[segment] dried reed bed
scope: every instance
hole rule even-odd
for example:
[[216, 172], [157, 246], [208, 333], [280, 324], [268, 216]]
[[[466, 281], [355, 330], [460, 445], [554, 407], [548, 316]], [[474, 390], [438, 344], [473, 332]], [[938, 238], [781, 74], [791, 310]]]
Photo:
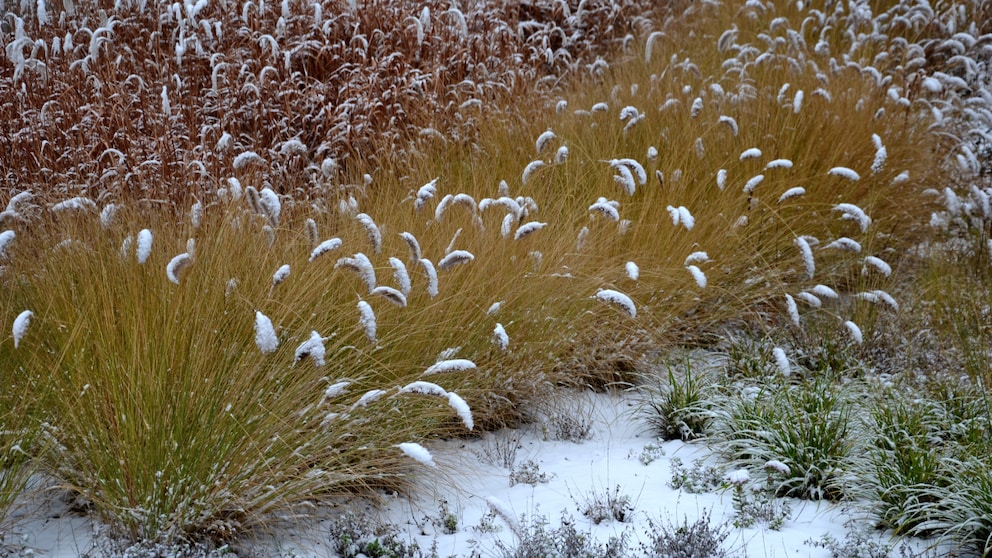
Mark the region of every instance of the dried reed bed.
[[568, 76], [584, 73], [607, 53], [647, 32], [659, 8], [644, 0], [573, 2], [468, 3], [461, 9], [446, 2], [232, 2], [118, 2], [112, 7], [83, 2], [39, 11], [34, 4], [5, 13], [2, 39], [7, 61], [0, 69], [0, 115], [5, 123], [0, 148], [7, 155], [0, 162], [5, 188], [115, 199], [184, 200], [214, 192], [228, 175], [249, 176], [252, 185], [269, 184], [281, 194], [319, 195], [343, 177], [361, 175], [357, 160], [373, 164], [385, 157], [403, 159], [425, 142], [471, 142], [479, 120], [500, 118], [510, 100], [543, 95]]

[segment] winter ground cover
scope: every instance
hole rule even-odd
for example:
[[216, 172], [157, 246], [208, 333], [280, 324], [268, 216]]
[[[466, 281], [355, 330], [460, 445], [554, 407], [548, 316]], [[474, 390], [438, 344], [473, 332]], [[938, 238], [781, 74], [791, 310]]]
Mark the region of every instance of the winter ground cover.
[[988, 554], [992, 537], [989, 406], [990, 209], [990, 13], [982, 2], [703, 2], [663, 5], [629, 2], [439, 3], [284, 2], [119, 2], [112, 6], [33, 2], [4, 5], [2, 85], [3, 211], [0, 215], [2, 408], [0, 498], [5, 553], [165, 555], [239, 554], [398, 555], [436, 554], [534, 556], [784, 555]]

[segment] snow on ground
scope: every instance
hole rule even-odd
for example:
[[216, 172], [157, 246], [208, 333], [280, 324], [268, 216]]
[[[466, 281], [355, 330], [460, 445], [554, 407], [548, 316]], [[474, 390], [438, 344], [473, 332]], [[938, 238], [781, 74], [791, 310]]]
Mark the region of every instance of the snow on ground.
[[[917, 553], [926, 546], [922, 540], [896, 541], [887, 533], [871, 531], [871, 522], [856, 505], [777, 499], [777, 510], [785, 504], [788, 510], [778, 530], [763, 520], [748, 528], [734, 527], [733, 488], [726, 482], [715, 490], [697, 493], [671, 488], [673, 461], [679, 459], [687, 470], [697, 462], [718, 467], [716, 478], [723, 479], [726, 472], [703, 443], [660, 442], [652, 437], [639, 413], [634, 395], [570, 394], [551, 405], [554, 410], [522, 429], [487, 433], [481, 439], [443, 441], [428, 446], [439, 468], [424, 471], [424, 480], [414, 497], [387, 496], [378, 517], [399, 529], [399, 539], [418, 543], [422, 550], [436, 548], [438, 557], [499, 556], [498, 541], [510, 549], [517, 543], [512, 528], [491, 510], [490, 501], [503, 508], [526, 528], [542, 517], [549, 530], [560, 527], [563, 518], [601, 542], [625, 533], [631, 550], [648, 541], [649, 519], [657, 526], [691, 525], [708, 511], [713, 525], [726, 524], [729, 533], [723, 544], [729, 556], [772, 557], [830, 557], [830, 550], [808, 544], [828, 534], [841, 543], [852, 530], [863, 530], [868, 538], [893, 547], [892, 556], [899, 556], [899, 545], [906, 544]], [[45, 518], [23, 523], [6, 534], [7, 549], [20, 548], [20, 555], [63, 557], [100, 554], [104, 529], [88, 517], [72, 512], [66, 503], [48, 502]], [[329, 521], [350, 507], [346, 505], [332, 509], [317, 510], [284, 520], [279, 527], [235, 549], [240, 555], [332, 558]], [[630, 506], [624, 522], [606, 519], [597, 525], [581, 513], [590, 501], [620, 501], [627, 496]], [[38, 512], [22, 508], [23, 517], [39, 517]], [[368, 507], [354, 503], [351, 508]]]

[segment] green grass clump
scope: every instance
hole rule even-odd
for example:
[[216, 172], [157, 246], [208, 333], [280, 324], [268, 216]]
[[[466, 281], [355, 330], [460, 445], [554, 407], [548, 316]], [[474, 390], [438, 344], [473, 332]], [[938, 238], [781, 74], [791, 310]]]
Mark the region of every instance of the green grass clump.
[[[648, 383], [645, 406], [642, 414], [655, 435], [664, 440], [681, 440], [686, 441], [705, 437], [713, 415], [711, 407], [715, 393], [715, 387], [704, 371], [694, 370], [691, 363], [687, 362], [681, 368], [668, 363], [667, 381], [656, 386]], [[677, 367], [683, 370], [677, 372]]]

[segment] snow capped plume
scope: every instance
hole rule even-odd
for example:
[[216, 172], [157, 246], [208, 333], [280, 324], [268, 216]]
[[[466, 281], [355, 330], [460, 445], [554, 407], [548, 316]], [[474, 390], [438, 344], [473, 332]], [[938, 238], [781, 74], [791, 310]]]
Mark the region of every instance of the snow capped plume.
[[387, 286], [378, 286], [369, 293], [374, 296], [378, 295], [385, 298], [397, 306], [402, 308], [407, 306], [407, 298], [400, 290]]
[[871, 169], [872, 173], [875, 174], [879, 173], [884, 167], [887, 157], [887, 151], [880, 138], [877, 134], [872, 134], [872, 140], [876, 150], [874, 160]]
[[797, 305], [794, 299], [791, 295], [787, 294], [786, 295], [787, 312], [793, 324], [798, 327], [800, 324], [800, 317]]
[[436, 267], [440, 270], [446, 270], [470, 262], [474, 259], [474, 255], [465, 250], [454, 250], [439, 261]]
[[172, 115], [171, 111], [171, 107], [170, 100], [168, 95], [167, 86], [163, 86], [160, 96], [161, 98], [161, 105], [163, 114], [168, 118]]
[[843, 325], [847, 328], [853, 340], [856, 344], [861, 345], [863, 341], [862, 330], [852, 321], [845, 321]]
[[899, 306], [895, 299], [885, 291], [879, 290], [875, 290], [871, 291], [856, 293], [856, 298], [875, 304], [882, 302], [893, 310], [898, 312]]
[[822, 308], [822, 301], [816, 296], [811, 293], [803, 291], [796, 294], [796, 297], [809, 305], [814, 308]]
[[889, 264], [880, 258], [873, 256], [867, 256], [864, 260], [864, 266], [862, 270], [862, 275], [867, 275], [869, 268], [873, 268], [882, 274], [883, 276], [887, 277], [891, 276], [892, 270]]
[[804, 98], [804, 94], [803, 90], [798, 90], [795, 95], [793, 101], [793, 110], [795, 114], [801, 113]]
[[374, 345], [377, 343], [376, 339], [377, 327], [376, 318], [372, 308], [365, 300], [359, 300], [357, 307], [360, 314], [359, 323], [363, 328], [368, 341]]
[[294, 363], [298, 362], [309, 356], [313, 359], [315, 366], [319, 367], [324, 366], [325, 362], [326, 350], [324, 346], [324, 342], [326, 338], [321, 337], [318, 332], [312, 331], [309, 338], [298, 346], [295, 352], [294, 359]]
[[428, 201], [436, 195], [437, 190], [436, 186], [439, 178], [435, 178], [419, 188], [416, 194], [416, 199], [414, 203], [414, 207], [416, 211], [420, 211]]
[[628, 196], [633, 196], [636, 191], [636, 184], [632, 172], [626, 166], [618, 165], [615, 167], [618, 174], [613, 177], [615, 183], [619, 185]]
[[449, 359], [442, 360], [427, 368], [422, 375], [427, 376], [441, 373], [462, 372], [462, 371], [475, 370], [477, 367], [473, 361], [466, 359]]
[[495, 316], [499, 311], [504, 301], [497, 301], [492, 304], [487, 310], [487, 316]]
[[521, 181], [523, 185], [527, 185], [527, 184], [534, 172], [542, 167], [547, 166], [545, 162], [541, 160], [534, 160], [527, 165], [524, 170], [521, 177]]
[[640, 111], [636, 107], [628, 105], [621, 109], [619, 117], [621, 121], [626, 121], [629, 119], [635, 119], [635, 120], [640, 118]]
[[399, 291], [405, 296], [411, 292], [412, 288], [409, 275], [406, 266], [401, 259], [393, 257], [389, 257], [389, 264], [394, 270], [393, 276]]
[[682, 225], [688, 230], [692, 230], [694, 226], [695, 222], [693, 215], [689, 211], [688, 209], [683, 206], [679, 206], [677, 209], [679, 216], [679, 220]]
[[272, 280], [272, 287], [276, 286], [285, 280], [290, 274], [291, 269], [289, 264], [285, 264], [280, 266], [274, 274]]
[[678, 209], [672, 206], [667, 206], [666, 210], [669, 214], [673, 224], [675, 227], [679, 224], [681, 219], [681, 215]]
[[424, 465], [432, 467], [437, 467], [429, 451], [419, 444], [411, 442], [405, 442], [396, 445], [406, 456]]
[[740, 161], [754, 158], [758, 158], [762, 156], [762, 151], [757, 148], [751, 148], [742, 152], [739, 157]]
[[556, 136], [553, 131], [548, 130], [540, 134], [535, 143], [536, 151], [539, 155], [543, 151], [548, 144], [550, 142], [556, 138]]
[[497, 323], [493, 331], [493, 335], [492, 339], [494, 344], [502, 351], [505, 351], [508, 347], [510, 339], [501, 323]]
[[12, 230], [7, 230], [0, 234], [0, 259], [7, 259], [6, 249], [15, 238], [17, 234]]
[[333, 384], [326, 389], [323, 395], [323, 401], [335, 398], [344, 393], [346, 389], [352, 382], [348, 381], [340, 381]]
[[255, 338], [256, 344], [261, 352], [265, 354], [273, 352], [277, 349], [279, 343], [272, 323], [270, 319], [259, 311], [256, 311], [255, 327]]
[[88, 210], [97, 208], [95, 202], [85, 197], [80, 196], [78, 197], [74, 197], [55, 204], [50, 207], [53, 212], [61, 212], [71, 210]]
[[29, 310], [24, 310], [14, 320], [12, 329], [12, 333], [15, 349], [18, 348], [20, 342], [25, 335], [31, 319], [35, 314]]
[[708, 262], [709, 258], [707, 253], [703, 251], [697, 251], [692, 253], [686, 258], [684, 262], [684, 266], [688, 266], [697, 263], [701, 263]]
[[702, 98], [696, 97], [693, 102], [690, 109], [690, 117], [694, 118], [698, 117], [704, 107], [704, 104]]
[[269, 220], [271, 225], [274, 227], [278, 226], [281, 212], [281, 203], [277, 194], [270, 188], [267, 187], [259, 192], [259, 203], [265, 215]]
[[806, 239], [798, 236], [794, 241], [800, 252], [805, 269], [805, 273], [806, 279], [812, 279], [815, 272], [815, 264], [811, 247]]
[[853, 181], [857, 181], [860, 180], [860, 175], [852, 169], [845, 167], [838, 166], [832, 168], [828, 171], [828, 175], [837, 176]]
[[700, 270], [700, 268], [694, 265], [690, 265], [685, 267], [691, 274], [700, 289], [705, 289], [707, 285], [707, 278], [703, 271]]
[[824, 249], [839, 249], [851, 252], [858, 253], [861, 251], [862, 247], [858, 242], [846, 237], [841, 237], [824, 246]]
[[137, 242], [136, 253], [138, 264], [144, 264], [150, 255], [152, 247], [153, 239], [152, 232], [148, 229], [142, 229], [137, 236]]
[[421, 381], [415, 381], [400, 389], [398, 393], [409, 393], [427, 395], [431, 396], [446, 397], [448, 396], [448, 392], [440, 386], [431, 382]]
[[649, 161], [654, 162], [658, 159], [659, 153], [655, 146], [650, 146], [647, 151], [646, 157]]
[[355, 218], [366, 230], [369, 242], [372, 244], [374, 254], [380, 254], [382, 247], [382, 236], [378, 227], [369, 215], [360, 212]]
[[725, 188], [727, 177], [727, 169], [720, 169], [717, 174], [716, 179], [716, 183], [718, 187], [722, 192]]
[[733, 136], [737, 136], [739, 131], [739, 127], [737, 122], [734, 118], [729, 116], [721, 115], [718, 120], [719, 123], [724, 124], [729, 127], [731, 131]]
[[460, 396], [454, 393], [448, 393], [447, 396], [449, 406], [454, 409], [468, 430], [474, 430], [474, 422], [470, 407]]
[[638, 184], [645, 185], [647, 181], [647, 173], [641, 164], [634, 159], [628, 158], [624, 158], [620, 159], [615, 159], [610, 161], [611, 166], [619, 170], [620, 167], [627, 167], [630, 172], [636, 177]]
[[769, 169], [781, 168], [788, 169], [793, 167], [793, 162], [788, 159], [776, 159], [770, 162], [765, 166], [766, 170]]
[[[584, 226], [579, 232], [577, 236], [576, 247], [576, 251], [581, 251], [584, 246], [589, 234], [589, 228]], [[990, 252], [992, 252], [992, 248], [990, 248]]]
[[421, 248], [418, 241], [414, 236], [414, 235], [408, 232], [400, 233], [401, 238], [405, 241], [409, 248], [410, 254], [410, 262], [416, 264], [422, 257]]
[[514, 234], [514, 240], [520, 240], [545, 227], [547, 223], [532, 221], [519, 226]]
[[196, 201], [192, 206], [190, 211], [190, 215], [191, 223], [194, 228], [198, 228], [201, 226], [203, 215], [203, 205], [200, 201]]
[[632, 300], [625, 294], [615, 290], [609, 289], [599, 289], [593, 298], [613, 305], [617, 307], [631, 318], [636, 318], [636, 308]]
[[743, 192], [747, 194], [751, 194], [754, 190], [764, 179], [764, 175], [760, 174], [755, 176], [748, 180], [744, 187]]
[[372, 389], [363, 394], [352, 406], [352, 409], [356, 409], [360, 407], [364, 407], [382, 398], [387, 392], [381, 389]]
[[568, 158], [569, 153], [569, 149], [566, 145], [562, 145], [557, 149], [555, 157], [555, 163], [560, 165], [566, 162]]
[[635, 262], [630, 261], [625, 264], [625, 270], [628, 277], [629, 278], [634, 281], [637, 281], [639, 277], [639, 268]]
[[793, 198], [802, 196], [806, 194], [805, 188], [801, 187], [794, 187], [787, 190], [778, 198], [777, 202], [780, 203], [786, 200]]
[[603, 197], [601, 197], [587, 209], [591, 212], [597, 212], [613, 222], [619, 222], [620, 218], [618, 210], [619, 204], [618, 202], [608, 200]]
[[738, 487], [742, 486], [750, 481], [750, 476], [748, 470], [741, 468], [729, 472], [724, 476], [727, 482]]
[[866, 232], [872, 221], [870, 217], [859, 207], [856, 205], [848, 203], [842, 203], [834, 206], [831, 210], [842, 212], [841, 220], [851, 220], [857, 222], [862, 232]]
[[831, 288], [821, 284], [818, 284], [809, 290], [815, 295], [822, 298], [836, 299], [840, 298], [837, 292]]
[[320, 243], [313, 249], [309, 257], [309, 262], [312, 262], [319, 257], [329, 252], [338, 248], [342, 245], [342, 240], [339, 238], [331, 238]]
[[428, 281], [427, 290], [429, 297], [433, 299], [439, 293], [438, 284], [438, 279], [435, 267], [429, 259], [421, 258], [419, 262], [423, 270]]
[[192, 263], [192, 257], [187, 253], [182, 253], [172, 258], [166, 267], [166, 274], [169, 281], [177, 285], [180, 285], [179, 275]]
[[103, 208], [100, 213], [100, 222], [102, 227], [105, 229], [109, 229], [119, 208], [116, 204], [110, 203]]
[[357, 273], [367, 285], [369, 293], [375, 288], [377, 283], [374, 268], [368, 258], [362, 253], [357, 253], [352, 257], [348, 257], [340, 258], [335, 264], [334, 269], [344, 268], [349, 269]]

